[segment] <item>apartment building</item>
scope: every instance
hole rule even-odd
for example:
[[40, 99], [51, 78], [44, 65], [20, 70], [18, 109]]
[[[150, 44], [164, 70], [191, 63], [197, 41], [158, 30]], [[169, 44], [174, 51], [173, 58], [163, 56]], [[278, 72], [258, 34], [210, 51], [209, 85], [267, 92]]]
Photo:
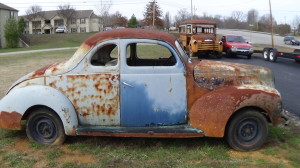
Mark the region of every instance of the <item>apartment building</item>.
[[0, 3], [0, 48], [5, 48], [6, 46], [6, 41], [4, 35], [4, 26], [7, 20], [11, 18], [17, 19], [18, 17], [18, 10], [15, 9], [4, 4]]
[[26, 16], [22, 16], [25, 20], [26, 25], [25, 32], [25, 33], [30, 34], [55, 34], [56, 32], [55, 30], [59, 27], [64, 27], [67, 31], [69, 33], [97, 32], [98, 30], [99, 32], [102, 27], [100, 23], [100, 18], [96, 15], [94, 14], [93, 10], [76, 10], [72, 19], [67, 20], [67, 19], [59, 15], [57, 10], [53, 11], [46, 11], [40, 12], [38, 16], [34, 18], [28, 19], [30, 18]]

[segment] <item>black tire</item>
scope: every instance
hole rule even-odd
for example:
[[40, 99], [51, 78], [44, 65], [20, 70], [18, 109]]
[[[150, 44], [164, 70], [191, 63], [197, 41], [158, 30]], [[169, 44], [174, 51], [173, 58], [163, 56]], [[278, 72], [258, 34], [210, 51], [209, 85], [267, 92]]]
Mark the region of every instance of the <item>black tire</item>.
[[214, 54], [215, 58], [218, 59], [222, 59], [222, 52], [215, 51]]
[[27, 121], [26, 126], [26, 132], [29, 139], [36, 142], [40, 144], [53, 145], [60, 145], [65, 141], [66, 137], [63, 125], [59, 117], [51, 110], [47, 108], [40, 108], [32, 112]]
[[227, 126], [226, 135], [226, 139], [229, 145], [236, 150], [241, 151], [246, 151], [255, 150], [259, 148], [266, 142], [268, 134], [268, 123], [264, 115], [254, 110], [245, 110], [247, 111], [242, 111], [233, 116], [233, 117], [229, 122]]
[[263, 57], [265, 61], [268, 61], [269, 59], [269, 50], [268, 49], [264, 49], [263, 52]]
[[251, 59], [252, 58], [252, 54], [248, 54], [247, 57], [247, 59]]
[[229, 57], [227, 58], [233, 57], [233, 55], [231, 51], [229, 50], [231, 49], [227, 49], [226, 52], [226, 57]]
[[276, 62], [277, 58], [277, 50], [274, 48], [270, 50], [269, 53], [269, 60], [272, 62]]

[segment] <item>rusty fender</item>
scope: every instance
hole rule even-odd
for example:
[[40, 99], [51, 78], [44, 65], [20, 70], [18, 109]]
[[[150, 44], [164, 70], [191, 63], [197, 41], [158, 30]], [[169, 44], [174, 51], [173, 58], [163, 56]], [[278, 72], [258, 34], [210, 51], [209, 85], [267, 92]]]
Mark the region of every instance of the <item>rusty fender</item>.
[[13, 89], [0, 101], [0, 127], [7, 129], [14, 129], [16, 130], [21, 129], [21, 121], [22, 117], [27, 110], [31, 107], [36, 105], [49, 107], [56, 112], [62, 121], [65, 131], [66, 135], [75, 135], [74, 128], [77, 128], [78, 124], [77, 116], [74, 108], [70, 100], [59, 91], [53, 88], [47, 86], [37, 85], [29, 86]]
[[270, 87], [259, 85], [246, 85], [244, 86], [233, 86], [227, 87], [210, 92], [201, 97], [192, 105], [189, 116], [191, 126], [198, 129], [203, 130], [206, 136], [213, 137], [223, 137], [226, 129], [226, 125], [233, 113], [245, 107], [257, 107], [261, 109], [266, 112], [269, 118], [273, 124], [276, 124], [279, 120], [281, 116], [281, 97], [277, 90]]

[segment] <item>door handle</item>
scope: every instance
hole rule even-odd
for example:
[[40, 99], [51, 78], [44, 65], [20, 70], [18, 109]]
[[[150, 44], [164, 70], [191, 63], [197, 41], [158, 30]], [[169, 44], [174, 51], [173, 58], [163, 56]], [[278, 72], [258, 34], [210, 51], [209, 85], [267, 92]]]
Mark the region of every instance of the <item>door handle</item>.
[[135, 87], [123, 81], [122, 84], [126, 85], [126, 86], [130, 87], [134, 88], [132, 87]]

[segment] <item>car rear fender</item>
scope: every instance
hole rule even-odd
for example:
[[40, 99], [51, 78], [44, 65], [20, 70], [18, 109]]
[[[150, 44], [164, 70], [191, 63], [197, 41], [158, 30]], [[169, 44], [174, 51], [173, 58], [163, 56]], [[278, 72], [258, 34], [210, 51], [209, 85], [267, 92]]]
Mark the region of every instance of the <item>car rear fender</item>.
[[196, 100], [192, 106], [189, 113], [190, 123], [192, 127], [199, 129], [204, 131], [205, 136], [214, 137], [223, 137], [224, 135], [227, 123], [232, 115], [236, 112], [243, 108], [252, 107], [259, 109], [266, 114], [268, 118], [273, 124], [277, 124], [281, 116], [280, 114], [281, 110], [281, 98], [279, 92], [275, 89], [270, 87], [259, 85], [246, 85], [244, 86], [232, 86], [219, 89], [208, 93]]
[[38, 106], [44, 106], [49, 108], [56, 112], [60, 118], [64, 126], [65, 131], [66, 135], [76, 135], [75, 130], [78, 125], [78, 121], [76, 113], [74, 108], [72, 104], [68, 98], [59, 91], [51, 87], [39, 85], [31, 85], [33, 86], [28, 86], [11, 90], [0, 102], [0, 127], [7, 129], [20, 130], [21, 128], [21, 121], [23, 116], [31, 107]]

